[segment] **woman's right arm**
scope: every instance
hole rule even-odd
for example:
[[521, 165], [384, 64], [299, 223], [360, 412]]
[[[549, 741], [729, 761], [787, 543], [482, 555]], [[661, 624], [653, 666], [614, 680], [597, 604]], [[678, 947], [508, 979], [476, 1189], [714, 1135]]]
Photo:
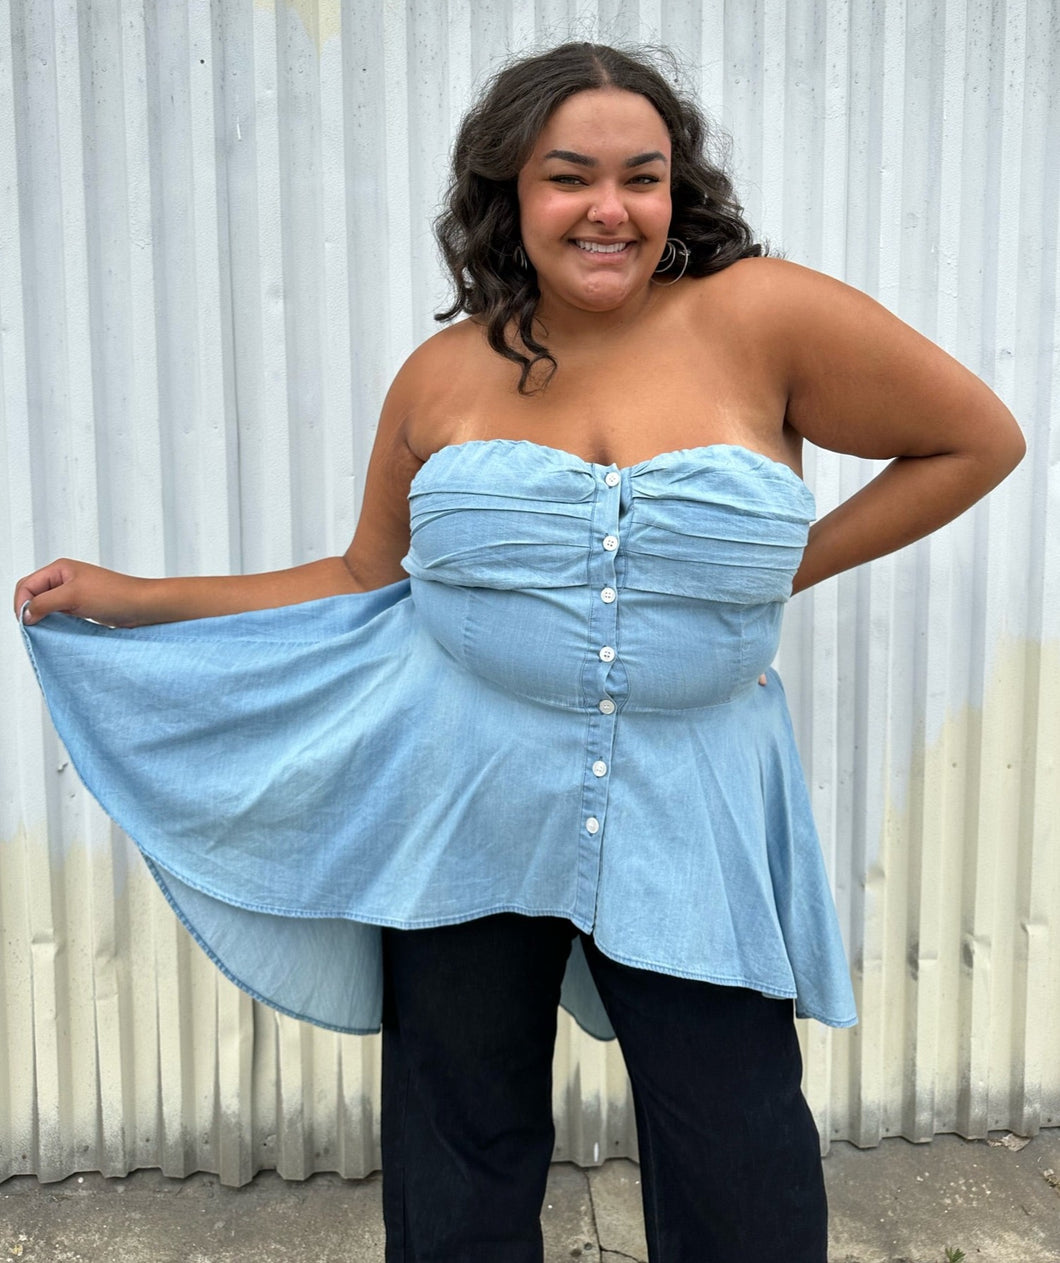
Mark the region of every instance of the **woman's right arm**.
[[360, 590], [341, 557], [330, 557], [289, 569], [251, 575], [142, 579], [77, 560], [59, 559], [20, 580], [14, 593], [16, 614], [28, 603], [23, 622], [32, 625], [51, 613], [61, 612], [113, 626], [128, 627], [228, 614], [301, 602], [335, 594]]
[[354, 539], [345, 555], [323, 558], [287, 569], [251, 575], [171, 578], [138, 578], [79, 561], [58, 559], [18, 581], [13, 604], [17, 616], [28, 602], [23, 621], [30, 625], [57, 611], [114, 626], [129, 627], [237, 613], [304, 602], [328, 596], [374, 589], [406, 577], [400, 563], [408, 549], [409, 529], [407, 494], [411, 480], [421, 463], [408, 446], [405, 432], [416, 374], [410, 363], [398, 376], [385, 402], [367, 474], [364, 497]]

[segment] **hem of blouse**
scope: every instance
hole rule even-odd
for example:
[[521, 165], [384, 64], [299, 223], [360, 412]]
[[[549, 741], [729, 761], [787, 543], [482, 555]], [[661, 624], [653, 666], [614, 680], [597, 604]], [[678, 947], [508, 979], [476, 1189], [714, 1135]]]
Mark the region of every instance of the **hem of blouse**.
[[[367, 1036], [378, 1034], [381, 1029], [381, 1020], [373, 1026], [350, 1026], [327, 1022], [279, 1004], [265, 996], [247, 983], [231, 970], [208, 944], [182, 909], [160, 875], [168, 872], [145, 855], [144, 860], [170, 908], [195, 942], [211, 962], [225, 978], [255, 1001], [276, 1012], [298, 1021], [306, 1022], [319, 1028], [346, 1035]], [[584, 1023], [575, 1009], [560, 1002], [558, 1006], [566, 1012], [585, 1035], [602, 1043], [615, 1042], [615, 1034], [604, 1035]], [[527, 913], [527, 915], [557, 915], [569, 918], [567, 913]], [[514, 908], [497, 911], [521, 911]], [[462, 922], [443, 922], [442, 924], [459, 924]]]
[[536, 917], [552, 916], [568, 919], [579, 929], [591, 932], [591, 928], [568, 907], [534, 907], [513, 903], [498, 904], [455, 914], [414, 919], [393, 917], [366, 910], [353, 909], [315, 910], [295, 909], [246, 900], [224, 894], [164, 863], [130, 833], [125, 830], [151, 868], [172, 876], [191, 889], [222, 904], [245, 911], [297, 920], [337, 920], [394, 929], [427, 929], [459, 924], [501, 913], [512, 913]]
[[168, 872], [144, 854], [144, 859], [167, 903], [194, 941], [223, 976], [249, 996], [274, 1011], [299, 1021], [303, 1021], [327, 1030], [342, 1034], [359, 1035], [372, 1035], [380, 1031], [380, 1023], [369, 1027], [346, 1026], [314, 1018], [271, 1000], [244, 981], [231, 970], [208, 944], [182, 909], [159, 874]]
[[851, 1027], [858, 1023], [858, 1016], [833, 1017], [812, 1009], [801, 1002], [797, 991], [740, 977], [704, 973], [658, 962], [649, 961], [615, 952], [594, 939], [595, 946], [612, 960], [625, 965], [694, 981], [701, 981], [723, 986], [736, 986], [755, 991], [767, 998], [795, 1001], [796, 1015], [799, 1019], [809, 1018], [839, 1029]]
[[[430, 929], [463, 924], [490, 916], [509, 913], [531, 917], [554, 917], [568, 920], [578, 929], [582, 928], [568, 908], [530, 908], [523, 905], [508, 903], [463, 913], [414, 920], [398, 919], [371, 914], [353, 913], [333, 914], [332, 918], [391, 929], [415, 931], [421, 929]], [[327, 920], [327, 914], [300, 914], [305, 917]]]

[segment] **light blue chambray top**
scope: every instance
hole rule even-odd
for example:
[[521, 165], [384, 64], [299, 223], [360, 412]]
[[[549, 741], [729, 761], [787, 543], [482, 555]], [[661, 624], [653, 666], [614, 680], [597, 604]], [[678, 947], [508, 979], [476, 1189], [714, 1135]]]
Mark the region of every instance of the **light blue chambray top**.
[[[814, 512], [811, 492], [788, 467], [740, 447], [718, 445], [666, 453], [621, 470], [527, 441], [487, 440], [445, 447], [428, 460], [412, 482], [408, 580], [379, 590], [244, 614], [121, 631], [58, 615], [23, 630], [56, 726], [86, 786], [137, 843], [170, 902], [206, 951], [237, 984], [280, 1010], [341, 1031], [374, 1031], [381, 1015], [379, 926], [432, 927], [503, 911], [567, 917], [616, 960], [642, 968], [795, 998], [796, 1012], [841, 1027], [857, 1020], [847, 966], [780, 681], [756, 684], [775, 654], [783, 609]], [[580, 950], [574, 950], [562, 1001], [593, 1034], [611, 1034]]]

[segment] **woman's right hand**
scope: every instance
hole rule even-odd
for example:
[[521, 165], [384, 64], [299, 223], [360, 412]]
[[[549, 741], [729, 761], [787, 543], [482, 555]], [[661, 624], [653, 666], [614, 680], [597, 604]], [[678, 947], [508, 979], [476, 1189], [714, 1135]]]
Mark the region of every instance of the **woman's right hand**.
[[14, 607], [16, 615], [22, 615], [23, 606], [29, 603], [22, 620], [27, 625], [35, 624], [50, 613], [61, 612], [116, 627], [132, 627], [144, 622], [143, 597], [148, 581], [87, 563], [63, 558], [55, 561], [20, 580], [15, 588]]

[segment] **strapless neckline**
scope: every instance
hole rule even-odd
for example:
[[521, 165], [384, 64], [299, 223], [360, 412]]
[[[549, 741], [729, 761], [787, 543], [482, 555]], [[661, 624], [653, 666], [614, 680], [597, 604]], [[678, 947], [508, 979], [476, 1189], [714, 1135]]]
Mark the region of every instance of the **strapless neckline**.
[[750, 467], [763, 466], [779, 471], [780, 475], [789, 477], [801, 487], [806, 487], [804, 480], [788, 465], [754, 449], [738, 444], [718, 443], [666, 450], [640, 461], [625, 466], [609, 463], [591, 461], [573, 452], [527, 439], [490, 438], [486, 439], [471, 439], [441, 447], [427, 457], [417, 475], [438, 459], [463, 451], [505, 447], [532, 451], [569, 462], [585, 470], [604, 469], [635, 475], [654, 466], [683, 458], [699, 461], [714, 458], [729, 458], [737, 462], [746, 462]]

